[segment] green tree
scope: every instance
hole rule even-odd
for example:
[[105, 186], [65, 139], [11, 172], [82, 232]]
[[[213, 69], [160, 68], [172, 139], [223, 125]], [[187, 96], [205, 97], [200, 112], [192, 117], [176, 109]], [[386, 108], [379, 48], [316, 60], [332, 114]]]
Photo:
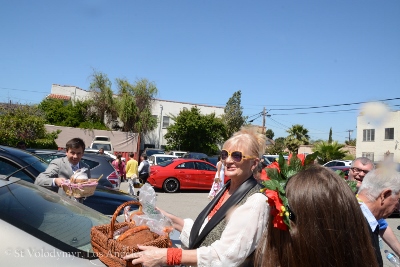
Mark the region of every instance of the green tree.
[[339, 144], [336, 140], [331, 143], [323, 141], [318, 143], [314, 144], [313, 152], [318, 152], [318, 161], [321, 165], [329, 161], [337, 159], [342, 159], [346, 156], [346, 152], [341, 149], [344, 148], [344, 144]]
[[225, 114], [222, 115], [222, 119], [224, 123], [226, 126], [226, 136], [224, 137], [228, 138], [231, 137], [233, 133], [237, 132], [245, 123], [247, 119], [247, 117], [242, 114], [243, 107], [241, 105], [241, 92], [240, 90], [236, 92], [235, 92], [231, 98], [230, 98], [226, 104], [224, 111]]
[[132, 85], [125, 79], [116, 79], [117, 85], [118, 85], [119, 97], [116, 102], [118, 118], [123, 122], [122, 131], [130, 131], [145, 134], [153, 130], [157, 127], [157, 119], [152, 114], [152, 107], [154, 102], [154, 98], [158, 92], [158, 91], [154, 83], [150, 82], [146, 79], [141, 79]]
[[109, 124], [117, 119], [117, 115], [116, 106], [113, 95], [113, 92], [111, 88], [112, 84], [107, 75], [100, 72], [95, 71], [92, 75], [92, 80], [89, 87], [90, 88], [92, 103], [93, 112], [95, 113], [97, 117], [101, 119], [102, 122]]
[[265, 134], [267, 138], [272, 139], [273, 139], [274, 135], [274, 134], [273, 130], [269, 129], [267, 129]]
[[330, 128], [328, 142], [330, 145], [332, 142], [332, 128]]
[[199, 108], [193, 106], [190, 110], [183, 110], [176, 116], [170, 116], [175, 123], [169, 126], [166, 133], [165, 138], [167, 142], [167, 150], [180, 149], [180, 150], [202, 152], [210, 155], [217, 153], [219, 149], [217, 144], [222, 143], [223, 139], [226, 134], [224, 124], [220, 118], [216, 117], [214, 113], [206, 115], [202, 115]]
[[280, 154], [284, 154], [285, 146], [285, 138], [281, 137], [274, 139], [274, 145], [270, 146], [269, 145], [266, 149], [266, 153], [269, 154], [273, 155]]
[[0, 106], [0, 143], [11, 146], [15, 146], [18, 141], [25, 141], [28, 147], [45, 148], [58, 148], [54, 140], [57, 138], [58, 132], [47, 133], [45, 126], [45, 119], [42, 112], [35, 106], [14, 104], [8, 105], [9, 104]]
[[308, 134], [308, 129], [304, 128], [303, 125], [297, 124], [296, 124], [287, 130], [288, 135], [285, 140], [285, 144], [291, 153], [297, 153], [300, 146], [301, 145], [307, 145], [309, 144], [309, 140], [310, 138]]
[[97, 115], [93, 112], [92, 105], [93, 105], [91, 100], [79, 101], [78, 99], [74, 104], [70, 101], [65, 102], [65, 101], [58, 99], [51, 99], [45, 98], [37, 107], [43, 112], [46, 123], [59, 126], [75, 127], [79, 128], [94, 129], [99, 129], [106, 130], [108, 129]]

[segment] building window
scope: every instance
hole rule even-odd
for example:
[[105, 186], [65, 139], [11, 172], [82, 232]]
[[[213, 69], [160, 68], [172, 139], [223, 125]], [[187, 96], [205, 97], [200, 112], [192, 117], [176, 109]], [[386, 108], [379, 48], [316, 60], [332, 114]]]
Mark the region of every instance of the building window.
[[167, 116], [163, 116], [163, 121], [162, 126], [163, 124], [162, 128], [167, 128], [169, 125], [169, 119], [171, 119]]
[[385, 140], [393, 140], [394, 138], [394, 128], [385, 128]]
[[363, 141], [374, 141], [375, 139], [375, 129], [364, 129], [363, 132]]
[[374, 160], [374, 153], [372, 152], [362, 152], [362, 157], [365, 157], [369, 159], [373, 162]]

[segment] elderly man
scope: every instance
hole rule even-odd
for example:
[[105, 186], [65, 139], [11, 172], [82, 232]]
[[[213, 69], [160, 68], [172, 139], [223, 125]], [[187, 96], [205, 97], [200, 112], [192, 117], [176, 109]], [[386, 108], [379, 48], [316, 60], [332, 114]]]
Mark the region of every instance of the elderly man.
[[376, 251], [378, 262], [380, 266], [383, 266], [379, 245], [378, 234], [379, 236], [379, 223], [376, 219], [387, 218], [398, 206], [400, 195], [400, 174], [394, 170], [381, 168], [379, 169], [370, 171], [363, 179], [359, 189], [358, 198], [362, 211], [370, 226], [371, 231], [370, 231], [372, 242]]
[[[369, 159], [365, 157], [359, 157], [354, 160], [351, 165], [349, 172], [349, 180], [357, 181], [357, 188], [359, 189], [362, 184], [364, 178], [366, 174], [374, 169], [374, 163]], [[395, 252], [397, 256], [400, 256], [400, 243], [396, 237], [392, 229], [388, 225], [385, 219], [381, 218], [377, 218], [379, 225], [379, 234], [386, 244]]]

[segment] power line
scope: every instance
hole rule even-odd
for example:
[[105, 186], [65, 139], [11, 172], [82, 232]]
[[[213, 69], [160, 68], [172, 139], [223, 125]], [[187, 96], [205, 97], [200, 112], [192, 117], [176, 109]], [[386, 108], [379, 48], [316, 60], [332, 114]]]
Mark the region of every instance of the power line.
[[[330, 107], [343, 106], [354, 105], [368, 103], [371, 101], [365, 101], [363, 102], [348, 103], [340, 104], [328, 105], [320, 106], [302, 107], [297, 108], [283, 109], [270, 109], [273, 110], [291, 110], [308, 109], [325, 108]], [[389, 98], [391, 99], [376, 100], [381, 102], [386, 101], [399, 100], [400, 98]]]
[[328, 113], [335, 113], [347, 111], [355, 111], [360, 109], [348, 109], [346, 110], [342, 110], [326, 111], [309, 112], [292, 113], [288, 114], [290, 113], [282, 114], [270, 114], [273, 115], [302, 115], [307, 114]]

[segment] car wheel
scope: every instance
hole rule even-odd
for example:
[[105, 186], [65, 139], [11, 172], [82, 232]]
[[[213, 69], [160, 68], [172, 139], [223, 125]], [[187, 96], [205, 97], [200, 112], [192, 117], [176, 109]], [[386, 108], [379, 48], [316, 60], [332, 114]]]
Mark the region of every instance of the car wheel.
[[178, 180], [175, 178], [168, 178], [164, 181], [163, 186], [163, 190], [168, 193], [174, 193], [178, 191], [179, 189], [180, 184]]

